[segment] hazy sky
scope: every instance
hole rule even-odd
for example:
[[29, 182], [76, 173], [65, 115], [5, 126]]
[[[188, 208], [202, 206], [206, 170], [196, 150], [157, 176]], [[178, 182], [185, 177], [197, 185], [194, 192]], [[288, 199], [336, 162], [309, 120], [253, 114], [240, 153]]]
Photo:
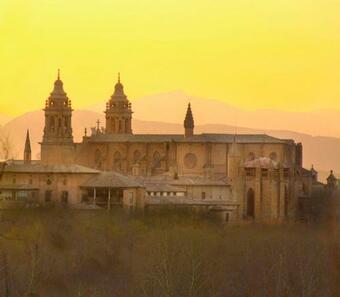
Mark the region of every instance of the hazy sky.
[[107, 99], [111, 94], [119, 70], [128, 95], [131, 99], [152, 94], [177, 90], [182, 90], [192, 95], [223, 100], [231, 104], [248, 109], [271, 108], [299, 111], [326, 108], [340, 109], [340, 0], [182, 0], [0, 0], [0, 113], [17, 114], [42, 107], [51, 89], [56, 76], [57, 68], [61, 68], [63, 82], [75, 108], [80, 108]]

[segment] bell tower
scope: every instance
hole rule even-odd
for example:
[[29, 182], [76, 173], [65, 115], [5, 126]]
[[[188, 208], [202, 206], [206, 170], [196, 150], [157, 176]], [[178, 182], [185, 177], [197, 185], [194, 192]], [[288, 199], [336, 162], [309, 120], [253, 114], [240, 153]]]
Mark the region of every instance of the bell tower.
[[109, 101], [107, 102], [106, 107], [105, 116], [106, 114], [106, 134], [132, 134], [132, 127], [131, 123], [132, 119], [132, 113], [131, 104], [128, 99], [124, 92], [124, 87], [120, 81], [120, 75], [118, 72], [118, 82], [116, 83], [114, 92]]
[[74, 145], [72, 131], [72, 126], [71, 122], [72, 118], [72, 112], [71, 101], [67, 96], [63, 88], [63, 83], [60, 78], [60, 70], [58, 69], [57, 79], [54, 83], [54, 87], [45, 103], [45, 123], [43, 136], [43, 140], [41, 144], [41, 159], [44, 164], [59, 164], [72, 163], [74, 155]]

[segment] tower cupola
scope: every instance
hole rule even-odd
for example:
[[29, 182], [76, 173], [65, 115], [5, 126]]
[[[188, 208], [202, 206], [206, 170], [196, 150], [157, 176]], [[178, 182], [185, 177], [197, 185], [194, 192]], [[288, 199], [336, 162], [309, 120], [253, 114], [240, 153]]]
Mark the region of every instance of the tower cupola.
[[106, 134], [132, 134], [132, 127], [131, 123], [132, 119], [132, 113], [131, 104], [128, 99], [124, 92], [124, 87], [120, 79], [120, 75], [118, 72], [118, 80], [114, 88], [114, 92], [109, 101], [107, 102], [106, 107], [105, 116], [106, 114]]
[[58, 73], [56, 81], [54, 83], [54, 87], [50, 95], [46, 101], [45, 108], [45, 124], [43, 140], [45, 142], [61, 143], [69, 142], [67, 143], [73, 142], [72, 129], [71, 123], [72, 113], [71, 102], [63, 88], [63, 83], [60, 78], [60, 71], [58, 68]]
[[111, 98], [119, 99], [119, 98], [123, 99], [127, 99], [127, 97], [124, 92], [124, 87], [120, 80], [120, 73], [118, 73], [118, 80], [116, 84], [115, 85], [114, 93]]
[[45, 112], [45, 123], [43, 136], [43, 140], [41, 144], [41, 159], [44, 164], [64, 164], [73, 162], [74, 145], [72, 127], [72, 112], [71, 101], [64, 90], [62, 81], [60, 78], [60, 70], [58, 70], [57, 79], [55, 80], [53, 89], [45, 103], [44, 114]]

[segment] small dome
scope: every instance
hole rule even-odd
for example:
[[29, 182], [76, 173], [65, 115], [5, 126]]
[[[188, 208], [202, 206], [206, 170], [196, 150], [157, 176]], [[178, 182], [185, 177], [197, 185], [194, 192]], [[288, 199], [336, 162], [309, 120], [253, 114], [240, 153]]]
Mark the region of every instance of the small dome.
[[57, 79], [54, 83], [55, 88], [62, 88], [63, 86], [63, 82], [59, 79]]
[[338, 179], [334, 176], [333, 169], [332, 171], [331, 169], [330, 174], [327, 179], [327, 181], [335, 181]]
[[54, 83], [54, 88], [52, 92], [54, 94], [65, 94], [63, 87], [63, 83], [60, 79], [60, 71], [58, 68], [58, 74], [57, 79]]
[[119, 81], [117, 84], [116, 82], [114, 94], [117, 95], [124, 95], [124, 87]]
[[126, 97], [125, 93], [124, 92], [124, 87], [122, 83], [120, 81], [120, 73], [118, 73], [118, 81], [115, 85], [115, 89], [114, 92], [113, 97]]

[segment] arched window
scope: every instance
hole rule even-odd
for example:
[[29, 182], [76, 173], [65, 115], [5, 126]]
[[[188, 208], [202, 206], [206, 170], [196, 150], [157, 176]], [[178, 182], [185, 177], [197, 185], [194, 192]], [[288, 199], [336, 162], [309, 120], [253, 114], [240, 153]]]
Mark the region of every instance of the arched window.
[[114, 171], [118, 171], [118, 172], [122, 171], [122, 160], [121, 153], [118, 151], [114, 153], [113, 160], [113, 169]]
[[133, 155], [133, 160], [134, 164], [137, 164], [141, 159], [142, 155], [140, 151], [136, 150]]
[[185, 155], [184, 160], [184, 164], [186, 168], [191, 169], [195, 168], [197, 163], [197, 159], [196, 155], [192, 153], [189, 153]]
[[153, 168], [160, 168], [161, 166], [161, 156], [159, 152], [157, 151], [155, 151], [153, 155]]
[[248, 154], [248, 156], [247, 160], [250, 161], [254, 160], [255, 158], [255, 153], [251, 152]]
[[55, 125], [55, 118], [52, 116], [50, 119], [50, 126], [52, 131], [54, 131]]
[[255, 218], [255, 194], [253, 189], [251, 188], [250, 188], [247, 193], [246, 213], [246, 214], [248, 218]]
[[98, 148], [95, 152], [95, 160], [94, 158], [96, 168], [101, 169], [102, 165], [102, 155], [100, 150]]
[[111, 124], [112, 132], [115, 133], [116, 132], [115, 129], [115, 119], [113, 118], [111, 118]]
[[286, 219], [288, 217], [289, 201], [289, 194], [287, 186], [285, 186], [284, 191], [284, 215]]

